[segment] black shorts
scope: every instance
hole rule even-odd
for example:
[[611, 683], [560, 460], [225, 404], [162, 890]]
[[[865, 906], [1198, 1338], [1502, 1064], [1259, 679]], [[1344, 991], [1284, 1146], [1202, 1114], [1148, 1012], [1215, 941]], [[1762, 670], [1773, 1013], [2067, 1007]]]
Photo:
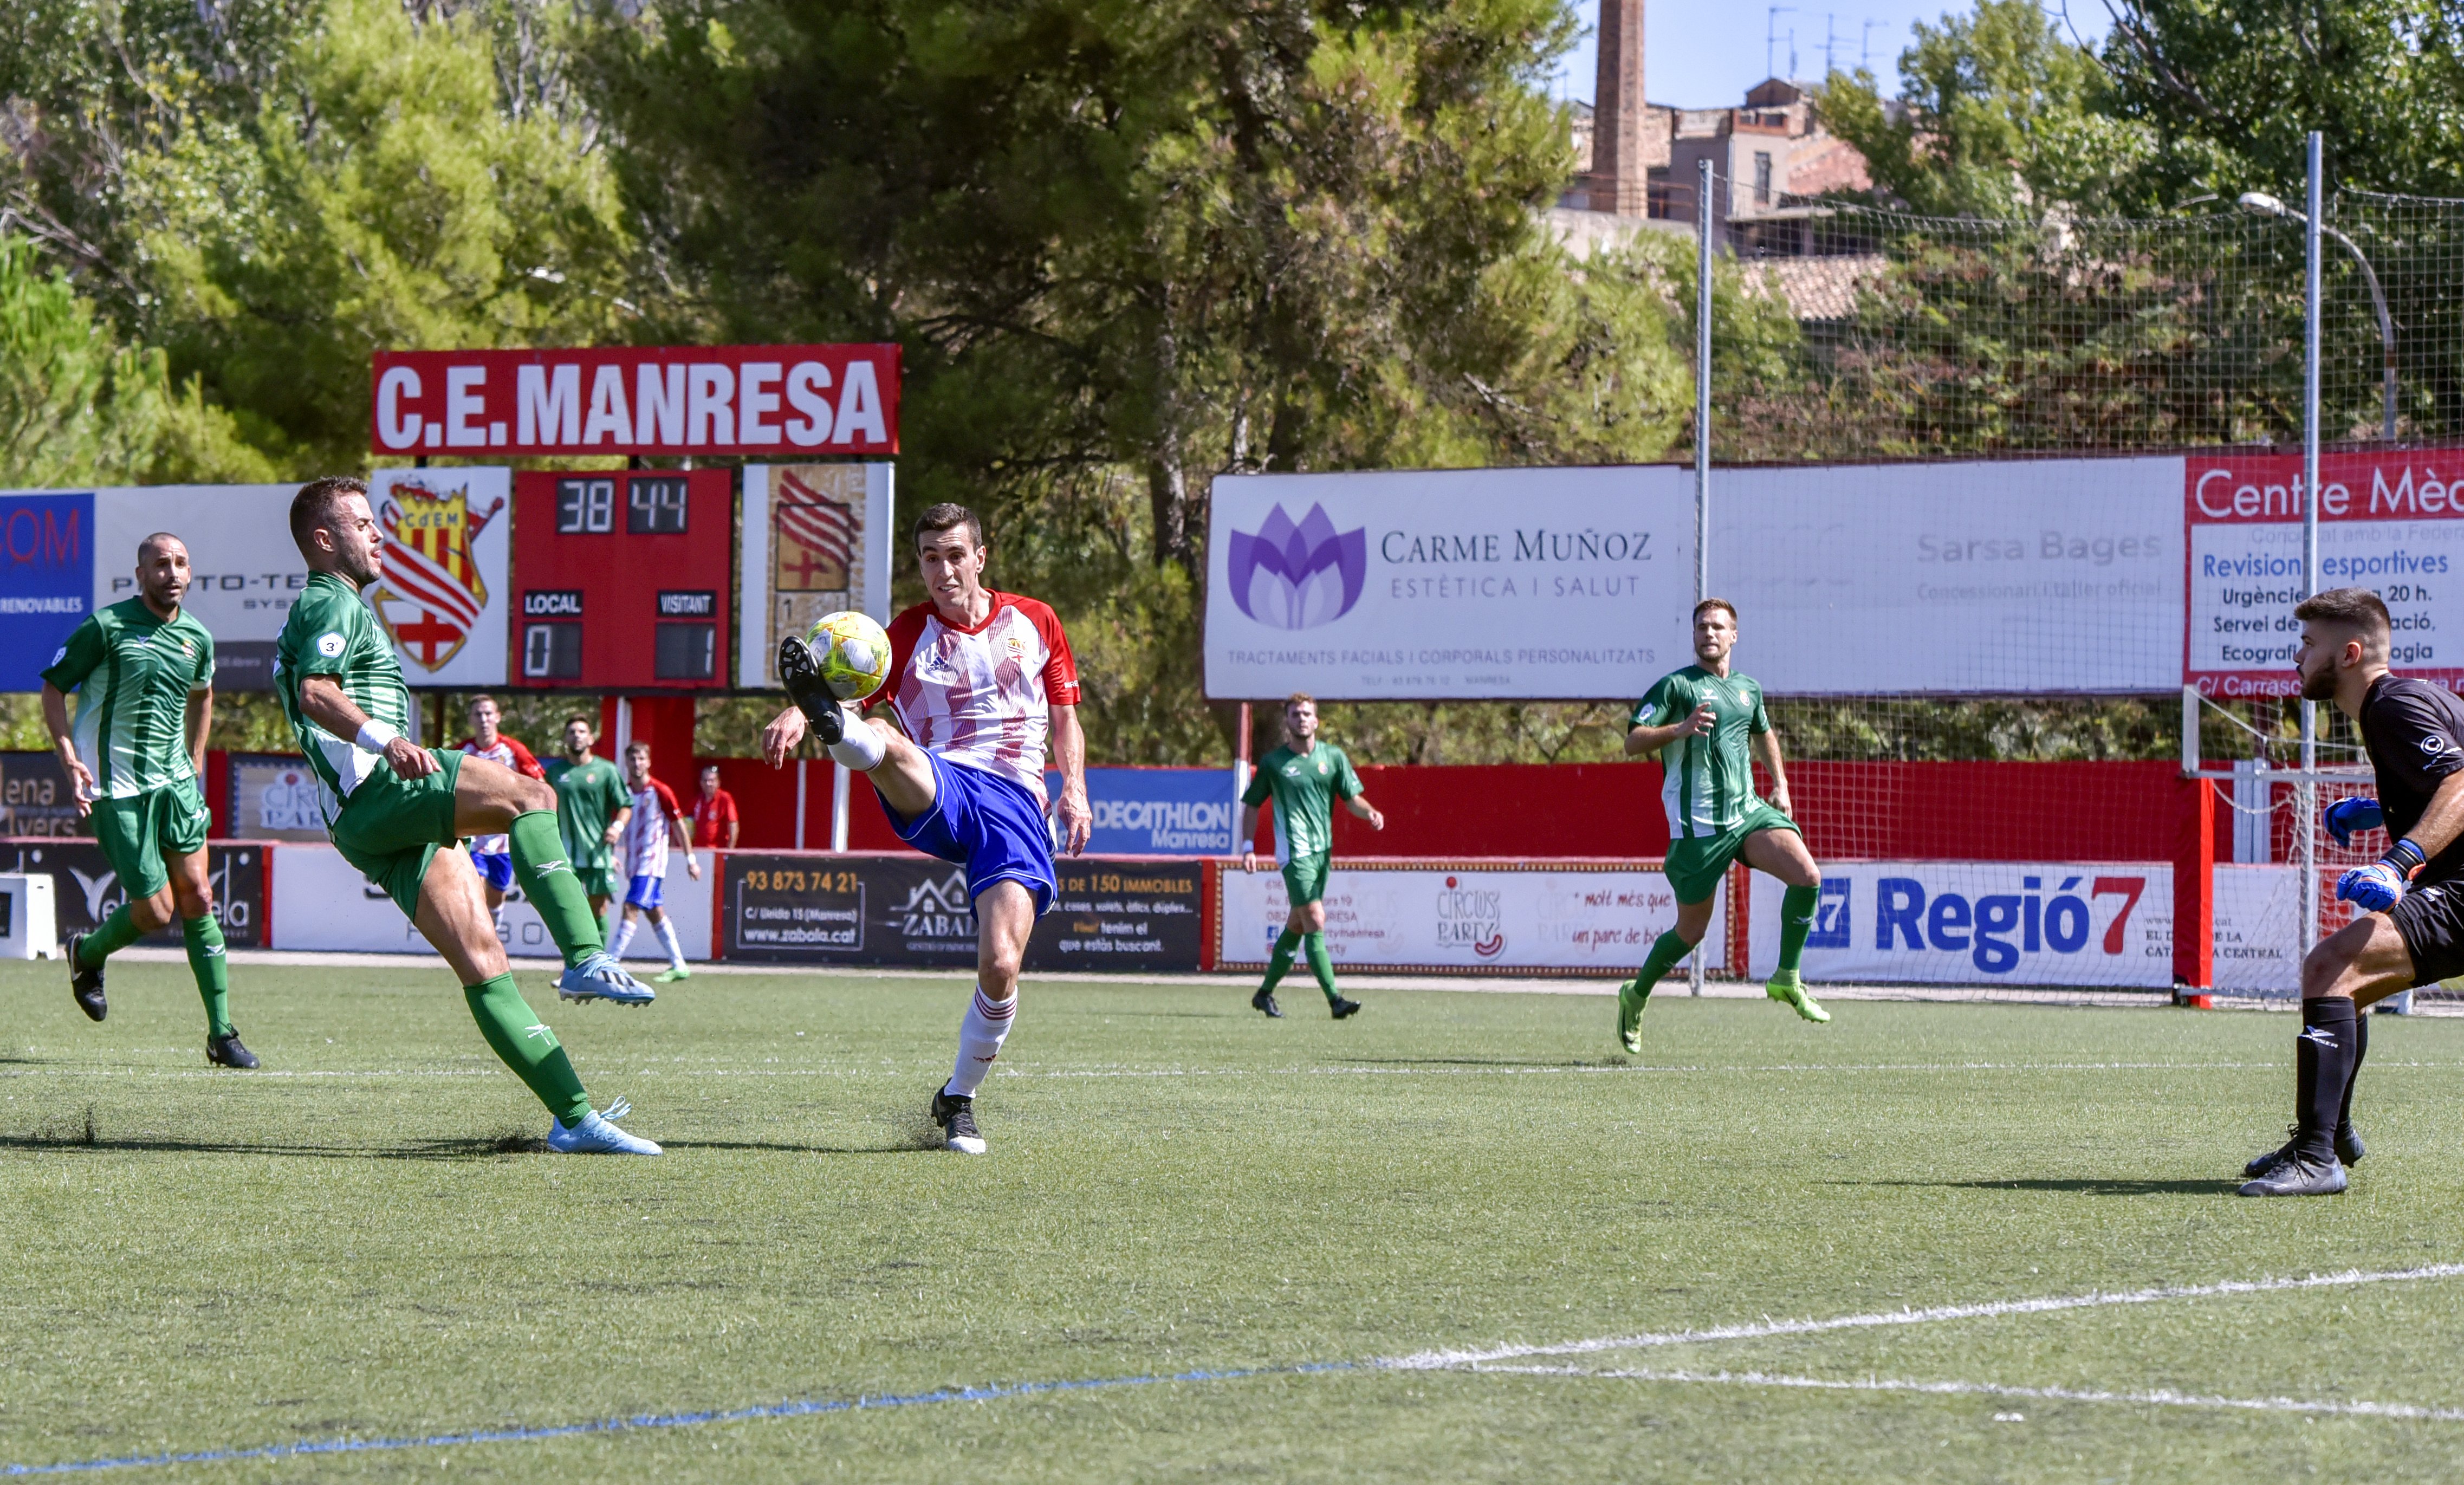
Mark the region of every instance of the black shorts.
[[2403, 939], [2413, 965], [2415, 987], [2425, 987], [2464, 973], [2464, 878], [2453, 878], [2409, 890], [2387, 914]]

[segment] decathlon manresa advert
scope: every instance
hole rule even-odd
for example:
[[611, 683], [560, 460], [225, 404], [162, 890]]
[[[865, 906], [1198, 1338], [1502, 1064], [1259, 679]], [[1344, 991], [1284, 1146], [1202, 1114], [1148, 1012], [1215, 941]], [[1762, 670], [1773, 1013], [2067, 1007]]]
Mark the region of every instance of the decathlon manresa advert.
[[[2300, 629], [2291, 613], [2303, 595], [2303, 493], [2300, 456], [2221, 453], [2191, 456], [2185, 468], [2188, 594], [2183, 679], [2211, 697], [2290, 697], [2299, 693], [2292, 666]], [[2464, 684], [2464, 642], [2441, 643], [2440, 616], [2464, 590], [2464, 449], [2435, 448], [2321, 455], [2319, 509], [2320, 587], [2371, 587], [2387, 601], [2393, 622], [2392, 668], [2402, 674], [2455, 688]]]
[[1219, 477], [1212, 488], [1205, 689], [1219, 699], [1261, 699], [1304, 689], [1324, 698], [1628, 698], [1640, 695], [1658, 676], [1686, 662], [1694, 577], [1692, 474], [1672, 467], [1491, 470]]

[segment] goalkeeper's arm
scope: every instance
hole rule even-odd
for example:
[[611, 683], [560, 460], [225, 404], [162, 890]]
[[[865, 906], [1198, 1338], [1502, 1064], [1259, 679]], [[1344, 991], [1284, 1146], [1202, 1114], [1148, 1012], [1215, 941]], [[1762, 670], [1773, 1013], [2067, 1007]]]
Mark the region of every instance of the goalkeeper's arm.
[[2410, 835], [2395, 842], [2378, 862], [2347, 871], [2338, 882], [2337, 896], [2371, 911], [2387, 911], [2400, 900], [2418, 871], [2464, 834], [2464, 771], [2445, 775]]

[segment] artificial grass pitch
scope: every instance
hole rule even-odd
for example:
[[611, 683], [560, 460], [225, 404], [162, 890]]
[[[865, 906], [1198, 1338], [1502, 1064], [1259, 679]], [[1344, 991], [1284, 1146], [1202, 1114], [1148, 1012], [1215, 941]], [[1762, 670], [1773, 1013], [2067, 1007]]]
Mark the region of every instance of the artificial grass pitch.
[[[1246, 989], [1029, 984], [1017, 1031], [978, 1105], [993, 1153], [978, 1160], [933, 1149], [923, 1116], [969, 989], [963, 978], [696, 977], [643, 1012], [558, 1005], [541, 973], [521, 976], [602, 1104], [624, 1094], [662, 1161], [543, 1154], [544, 1113], [485, 1049], [444, 969], [234, 967], [231, 1014], [267, 1073], [209, 1071], [185, 965], [116, 965], [107, 1023], [77, 1015], [57, 965], [0, 966], [0, 1468], [311, 1443], [451, 1440], [399, 1449], [132, 1467], [133, 1475], [222, 1480], [462, 1474], [529, 1479], [1161, 1479], [1240, 1473], [1278, 1478], [2453, 1478], [2464, 1463], [2464, 1170], [2450, 1132], [2464, 1081], [2464, 1020], [2379, 1020], [2355, 1115], [2371, 1149], [2345, 1197], [2261, 1204], [2231, 1195], [2241, 1161], [2277, 1139], [2290, 1100], [2289, 1016], [1843, 1001], [1826, 1028], [1760, 1002], [1658, 997], [1638, 1059], [1615, 1054], [1611, 998], [1374, 992], [1356, 1020], [1251, 1013]], [[1765, 1323], [2321, 1274], [2431, 1269], [2416, 1278], [1794, 1331]], [[788, 1414], [483, 1443], [466, 1435], [783, 1404]]]

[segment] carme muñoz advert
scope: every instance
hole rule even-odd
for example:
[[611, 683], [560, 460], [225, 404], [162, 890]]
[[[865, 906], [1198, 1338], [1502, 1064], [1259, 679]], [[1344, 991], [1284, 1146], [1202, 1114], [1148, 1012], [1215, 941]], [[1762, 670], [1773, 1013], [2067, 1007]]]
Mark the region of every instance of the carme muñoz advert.
[[[2189, 457], [2185, 473], [2188, 575], [2184, 679], [2206, 694], [2224, 698], [2296, 695], [2293, 659], [2300, 634], [2292, 613], [2303, 593], [2301, 460], [2298, 455], [2216, 454]], [[2441, 603], [2453, 606], [2464, 556], [2464, 449], [2441, 448], [2322, 455], [2320, 490], [2320, 587], [2371, 587], [2387, 601], [2394, 623], [2392, 667], [2400, 673], [2455, 688], [2464, 680], [2464, 644], [2441, 634]]]

